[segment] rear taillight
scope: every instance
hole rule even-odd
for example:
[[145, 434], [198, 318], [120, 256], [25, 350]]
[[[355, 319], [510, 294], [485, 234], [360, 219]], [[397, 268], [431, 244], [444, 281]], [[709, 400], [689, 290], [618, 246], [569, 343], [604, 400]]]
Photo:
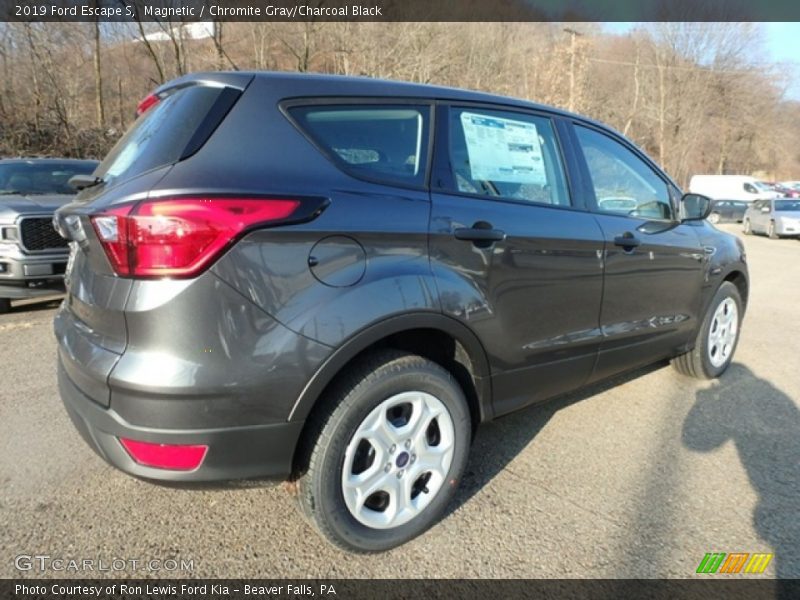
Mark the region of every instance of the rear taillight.
[[150, 94], [140, 101], [137, 107], [136, 114], [137, 117], [141, 115], [149, 109], [160, 101], [159, 95], [154, 94]]
[[208, 450], [208, 445], [183, 445], [161, 444], [139, 441], [123, 438], [119, 438], [122, 445], [134, 461], [144, 466], [162, 469], [188, 471], [196, 469], [202, 464]]
[[260, 225], [272, 224], [290, 218], [300, 205], [298, 200], [286, 199], [233, 198], [176, 198], [144, 201], [138, 204], [114, 208], [91, 218], [96, 233], [115, 272], [120, 276], [141, 277], [191, 277], [202, 271], [245, 230]]

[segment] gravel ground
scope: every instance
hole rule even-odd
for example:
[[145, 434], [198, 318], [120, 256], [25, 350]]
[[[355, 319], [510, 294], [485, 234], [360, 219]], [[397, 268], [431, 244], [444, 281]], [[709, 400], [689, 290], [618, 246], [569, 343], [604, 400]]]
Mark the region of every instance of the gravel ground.
[[[752, 278], [751, 299], [734, 365], [719, 381], [704, 384], [680, 376], [664, 363], [653, 366], [484, 426], [479, 432], [465, 480], [447, 518], [427, 534], [397, 550], [378, 556], [351, 556], [327, 546], [300, 517], [283, 486], [256, 482], [232, 488], [183, 489], [159, 486], [129, 477], [104, 464], [80, 439], [60, 404], [55, 379], [55, 347], [51, 322], [59, 301], [17, 302], [11, 314], [0, 316], [0, 363], [4, 374], [0, 399], [0, 577], [65, 575], [55, 571], [19, 573], [14, 566], [16, 556], [42, 554], [65, 559], [140, 560], [138, 571], [128, 564], [116, 576], [271, 577], [482, 577], [691, 577], [706, 552], [773, 552], [776, 556], [764, 575], [800, 578], [800, 314], [800, 245], [799, 241], [745, 237]], [[191, 562], [192, 571], [141, 570], [145, 561], [173, 558]], [[740, 226], [720, 226], [737, 234]]]

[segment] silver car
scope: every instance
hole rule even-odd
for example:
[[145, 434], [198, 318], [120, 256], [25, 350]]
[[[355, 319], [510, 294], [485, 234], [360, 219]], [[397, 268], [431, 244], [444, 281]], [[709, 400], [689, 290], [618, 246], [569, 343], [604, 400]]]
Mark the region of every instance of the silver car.
[[779, 199], [774, 199], [754, 201], [746, 211], [743, 220], [743, 229], [745, 234], [758, 233], [767, 234], [772, 240], [781, 237], [800, 237], [800, 199]]

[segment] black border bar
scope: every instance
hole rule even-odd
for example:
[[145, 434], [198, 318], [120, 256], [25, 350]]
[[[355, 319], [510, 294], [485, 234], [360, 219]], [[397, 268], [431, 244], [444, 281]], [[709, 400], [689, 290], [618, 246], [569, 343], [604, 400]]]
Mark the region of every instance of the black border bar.
[[723, 598], [730, 600], [788, 599], [800, 597], [800, 580], [746, 579], [733, 579], [728, 576], [715, 575], [697, 579], [645, 580], [572, 579], [568, 580], [474, 580], [423, 579], [395, 580], [296, 579], [162, 580], [83, 579], [41, 580], [25, 579], [0, 581], [0, 597], [9, 600], [84, 600], [91, 598], [102, 600], [248, 600], [272, 598], [280, 599], [395, 600], [414, 598], [435, 599], [482, 599], [491, 598], [507, 600], [535, 598], [630, 599], [670, 600]]
[[31, 22], [85, 22], [97, 20], [123, 22], [143, 21], [178, 22], [205, 21], [270, 21], [283, 22], [332, 21], [439, 22], [483, 21], [488, 22], [563, 21], [600, 22], [625, 21], [682, 21], [686, 22], [763, 21], [800, 21], [800, 3], [796, 0], [632, 0], [621, 2], [614, 0], [0, 0], [0, 20]]

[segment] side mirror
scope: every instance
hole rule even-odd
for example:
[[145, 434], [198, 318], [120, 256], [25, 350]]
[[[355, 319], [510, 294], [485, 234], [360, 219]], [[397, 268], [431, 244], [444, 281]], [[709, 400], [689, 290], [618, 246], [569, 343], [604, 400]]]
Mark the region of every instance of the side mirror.
[[75, 190], [78, 191], [96, 184], [98, 182], [98, 178], [91, 174], [77, 174], [68, 179], [68, 185]]
[[687, 193], [681, 199], [681, 222], [703, 220], [707, 218], [711, 211], [712, 205], [712, 200], [705, 196], [699, 194]]

